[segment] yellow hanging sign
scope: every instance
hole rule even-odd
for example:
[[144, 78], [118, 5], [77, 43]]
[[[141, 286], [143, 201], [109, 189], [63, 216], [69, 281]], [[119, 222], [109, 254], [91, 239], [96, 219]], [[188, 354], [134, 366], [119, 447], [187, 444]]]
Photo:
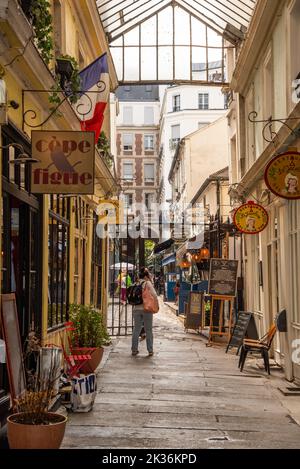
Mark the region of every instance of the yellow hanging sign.
[[276, 156], [275, 156], [268, 165], [265, 171], [265, 182], [272, 193], [282, 198], [294, 200], [300, 199], [300, 153], [296, 151], [289, 151]]
[[235, 211], [234, 218], [234, 223], [237, 229], [241, 232], [247, 234], [256, 234], [264, 230], [268, 223], [268, 214], [262, 206], [251, 201], [241, 206]]

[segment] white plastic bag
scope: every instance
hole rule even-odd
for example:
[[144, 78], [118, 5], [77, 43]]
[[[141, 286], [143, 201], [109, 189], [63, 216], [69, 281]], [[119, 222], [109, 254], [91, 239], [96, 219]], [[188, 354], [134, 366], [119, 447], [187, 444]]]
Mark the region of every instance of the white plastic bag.
[[96, 395], [97, 385], [96, 377], [95, 373], [92, 373], [88, 375], [82, 375], [78, 378], [74, 377], [72, 380], [71, 404], [71, 408], [73, 412], [88, 412], [92, 409], [95, 399]]

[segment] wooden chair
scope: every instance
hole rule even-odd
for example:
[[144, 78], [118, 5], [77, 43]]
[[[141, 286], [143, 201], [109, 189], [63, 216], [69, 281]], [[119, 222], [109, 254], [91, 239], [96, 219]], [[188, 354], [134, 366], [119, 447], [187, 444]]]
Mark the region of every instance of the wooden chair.
[[277, 329], [275, 324], [273, 324], [268, 331], [262, 338], [258, 340], [248, 339], [244, 339], [241, 349], [240, 357], [239, 362], [239, 368], [242, 373], [244, 366], [248, 353], [256, 353], [260, 354], [264, 361], [265, 369], [270, 375], [269, 355], [269, 351]]

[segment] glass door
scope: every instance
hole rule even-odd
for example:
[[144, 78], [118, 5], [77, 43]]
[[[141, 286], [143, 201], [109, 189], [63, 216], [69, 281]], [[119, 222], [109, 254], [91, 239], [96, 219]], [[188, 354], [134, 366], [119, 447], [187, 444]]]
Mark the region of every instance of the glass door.
[[26, 338], [30, 330], [40, 331], [41, 323], [39, 309], [40, 301], [38, 283], [39, 242], [38, 233], [38, 212], [27, 204], [11, 195], [3, 193], [3, 208], [2, 213], [3, 217], [2, 232], [2, 293], [15, 293], [19, 318], [20, 332], [22, 341]]

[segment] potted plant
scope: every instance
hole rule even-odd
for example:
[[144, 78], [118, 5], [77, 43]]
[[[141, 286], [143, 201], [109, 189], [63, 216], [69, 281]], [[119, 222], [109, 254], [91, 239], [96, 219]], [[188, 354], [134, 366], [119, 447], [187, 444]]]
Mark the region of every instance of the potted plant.
[[64, 436], [67, 418], [63, 415], [48, 411], [52, 398], [52, 391], [50, 388], [43, 391], [28, 391], [19, 399], [15, 401], [14, 410], [15, 412], [7, 418], [7, 430], [9, 446], [12, 449], [58, 449], [62, 442]]
[[[35, 337], [31, 337], [30, 342], [30, 356], [28, 356], [28, 349], [24, 359], [25, 366], [34, 363], [33, 370], [25, 367], [26, 375], [26, 389], [21, 396], [14, 400], [13, 407], [14, 413], [7, 418], [7, 432], [9, 445], [11, 449], [58, 449], [62, 442], [65, 431], [67, 418], [63, 415], [49, 411], [54, 397], [57, 393], [56, 387], [60, 374], [60, 348], [41, 348], [38, 341]], [[33, 357], [40, 357], [37, 361], [31, 359]], [[49, 361], [44, 361], [46, 355]]]
[[110, 338], [104, 323], [102, 313], [91, 305], [71, 304], [69, 311], [69, 318], [74, 327], [74, 332], [72, 335], [72, 352], [76, 354], [76, 348], [78, 348], [78, 353], [82, 347], [90, 348], [93, 349], [91, 353], [91, 359], [80, 369], [84, 374], [93, 373], [100, 363], [103, 355], [104, 350], [103, 346], [110, 344]]

